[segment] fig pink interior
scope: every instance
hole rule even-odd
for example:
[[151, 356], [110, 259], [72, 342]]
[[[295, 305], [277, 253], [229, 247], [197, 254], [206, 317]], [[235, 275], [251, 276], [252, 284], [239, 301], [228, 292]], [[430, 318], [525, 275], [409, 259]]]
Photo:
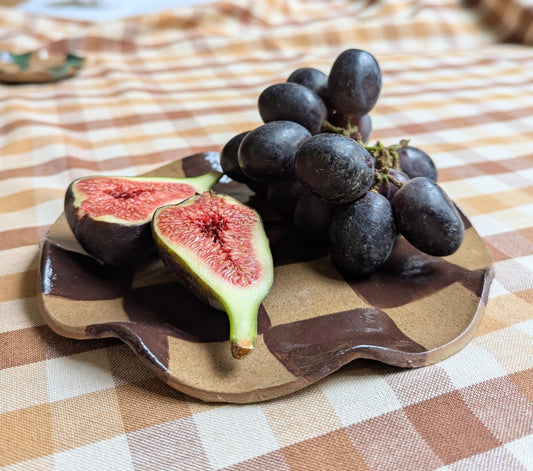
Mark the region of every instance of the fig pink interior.
[[[262, 272], [261, 264], [257, 259], [252, 241], [254, 236], [254, 228], [258, 220], [256, 214], [249, 209], [226, 202], [223, 198], [214, 197], [204, 194], [191, 204], [165, 208], [158, 213], [157, 226], [161, 235], [173, 243], [187, 248], [197, 255], [208, 264], [210, 269], [214, 270], [223, 279], [235, 285], [245, 287], [253, 284], [260, 279]], [[197, 243], [200, 238], [202, 243]]]
[[192, 186], [182, 183], [138, 181], [122, 178], [104, 177], [82, 179], [77, 186], [77, 191], [83, 195], [83, 200], [77, 213], [80, 219], [86, 214], [96, 217], [102, 217], [110, 215], [128, 221], [139, 221], [149, 219], [155, 210], [165, 204], [186, 199], [194, 195], [197, 191]]

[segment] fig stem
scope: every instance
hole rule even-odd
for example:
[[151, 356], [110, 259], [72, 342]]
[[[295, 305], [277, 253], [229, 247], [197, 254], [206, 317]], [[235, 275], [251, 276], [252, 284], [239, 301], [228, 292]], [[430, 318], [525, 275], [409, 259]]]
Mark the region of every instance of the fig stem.
[[255, 347], [251, 346], [244, 346], [235, 341], [234, 340], [231, 344], [231, 348], [232, 356], [236, 359], [240, 359], [244, 356], [249, 354], [253, 349]]
[[231, 353], [234, 358], [239, 359], [251, 352], [254, 348], [257, 337], [257, 320], [259, 308], [259, 304], [251, 303], [243, 300], [224, 307], [229, 317], [230, 325], [230, 334], [229, 338], [231, 343]]

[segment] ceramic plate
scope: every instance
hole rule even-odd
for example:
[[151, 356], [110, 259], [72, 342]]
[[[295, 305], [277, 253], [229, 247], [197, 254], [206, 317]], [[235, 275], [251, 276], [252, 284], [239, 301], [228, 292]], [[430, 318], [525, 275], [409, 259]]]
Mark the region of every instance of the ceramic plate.
[[35, 51], [25, 53], [17, 54], [5, 51], [0, 51], [0, 82], [11, 83], [39, 83], [52, 82], [73, 76], [82, 67], [84, 60], [80, 57], [70, 53], [64, 54], [50, 51], [48, 48], [42, 48]]
[[[462, 349], [473, 337], [482, 316], [493, 275], [492, 260], [482, 240], [465, 217], [466, 235], [461, 247], [453, 256], [438, 258], [422, 254], [400, 237], [389, 262], [365, 280], [354, 282], [344, 280], [330, 262], [327, 253], [301, 241], [287, 223], [263, 208], [264, 221], [275, 261], [275, 283], [259, 310], [259, 334], [255, 351], [239, 361], [232, 358], [228, 339], [229, 327], [226, 315], [202, 303], [175, 281], [157, 258], [133, 269], [105, 266], [83, 252], [75, 240], [62, 214], [43, 240], [39, 278], [40, 304], [43, 316], [54, 331], [64, 336], [79, 339], [116, 337], [124, 341], [157, 376], [174, 388], [202, 400], [240, 403], [261, 401], [288, 394], [316, 382], [357, 358], [366, 358], [401, 367], [419, 367], [440, 361]], [[150, 174], [173, 177], [194, 176], [218, 167], [218, 153], [204, 153], [188, 157], [156, 170]], [[244, 202], [260, 208], [262, 200], [245, 187], [228, 179], [217, 184], [216, 190], [234, 195]]]

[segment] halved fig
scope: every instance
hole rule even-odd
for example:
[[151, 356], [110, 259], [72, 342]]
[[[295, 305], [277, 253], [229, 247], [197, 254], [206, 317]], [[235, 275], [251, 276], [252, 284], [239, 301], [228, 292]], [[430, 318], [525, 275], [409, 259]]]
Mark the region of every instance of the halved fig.
[[151, 234], [151, 220], [155, 210], [164, 205], [180, 202], [194, 195], [209, 189], [219, 180], [222, 174], [216, 171], [212, 171], [203, 175], [186, 178], [91, 176], [74, 180], [67, 189], [64, 202], [64, 212], [69, 225], [75, 237], [86, 252], [103, 262], [114, 265], [125, 265], [132, 264], [145, 257], [154, 250]]
[[179, 204], [162, 207], [155, 212], [152, 223], [153, 238], [163, 261], [182, 284], [188, 288], [200, 299], [218, 309], [226, 312], [229, 317], [231, 350], [233, 357], [240, 358], [253, 350], [257, 335], [257, 318], [259, 306], [270, 290], [273, 282], [273, 262], [269, 244], [260, 215], [256, 211], [231, 197], [210, 191], [190, 198]]

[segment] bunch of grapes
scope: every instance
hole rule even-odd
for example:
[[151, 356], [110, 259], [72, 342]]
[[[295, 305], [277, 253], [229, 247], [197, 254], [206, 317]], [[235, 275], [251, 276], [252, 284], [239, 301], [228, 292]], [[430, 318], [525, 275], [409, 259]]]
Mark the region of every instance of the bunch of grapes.
[[282, 215], [290, 219], [295, 230], [314, 243], [328, 245], [332, 261], [343, 275], [352, 278], [364, 276], [372, 272], [386, 261], [400, 235], [421, 251], [434, 256], [448, 256], [458, 249], [464, 237], [464, 224], [453, 203], [437, 183], [437, 172], [434, 162], [425, 152], [403, 140], [394, 145], [385, 147], [379, 140], [374, 146], [367, 145], [372, 128], [370, 113], [376, 103], [382, 87], [382, 74], [378, 63], [372, 54], [364, 50], [347, 49], [336, 58], [328, 75], [314, 68], [298, 68], [283, 82], [267, 87], [258, 98], [258, 110], [264, 124], [235, 136], [221, 150], [221, 167], [232, 180], [247, 184], [254, 191], [265, 195], [270, 205]]

